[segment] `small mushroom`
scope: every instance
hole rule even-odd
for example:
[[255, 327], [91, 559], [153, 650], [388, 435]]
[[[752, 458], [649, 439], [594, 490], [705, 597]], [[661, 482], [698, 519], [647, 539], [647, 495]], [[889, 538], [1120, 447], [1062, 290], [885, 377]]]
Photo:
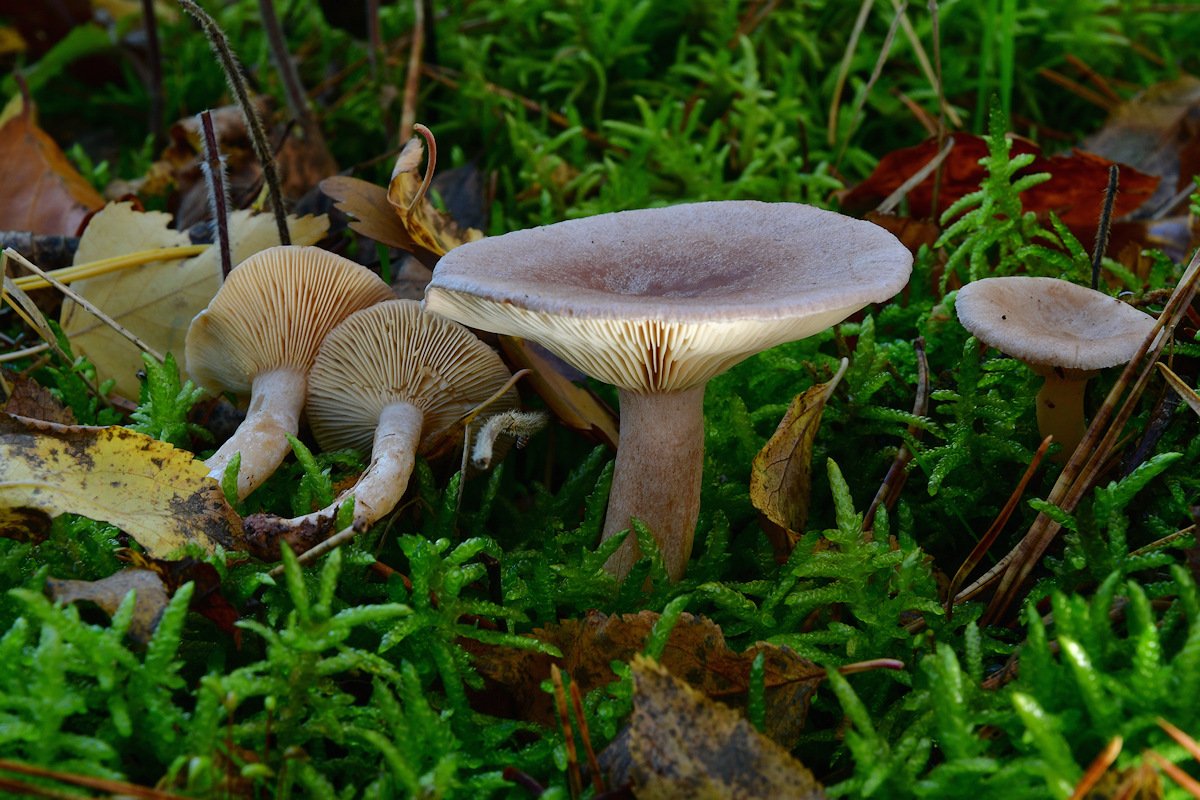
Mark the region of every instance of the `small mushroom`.
[[[398, 299], [380, 303], [350, 315], [327, 335], [317, 354], [308, 380], [307, 416], [317, 442], [323, 449], [354, 448], [372, 453], [370, 463], [355, 485], [326, 508], [290, 520], [258, 515], [246, 521], [254, 537], [273, 540], [279, 536], [323, 537], [344, 498], [355, 496], [353, 528], [363, 530], [391, 511], [404, 495], [417, 454], [425, 455], [444, 446], [459, 420], [505, 387], [512, 377], [499, 356], [464, 326], [422, 309], [419, 301]], [[488, 409], [491, 414], [517, 408], [516, 392], [509, 387]]]
[[394, 297], [392, 290], [369, 269], [317, 247], [278, 246], [258, 252], [233, 269], [208, 306], [192, 320], [185, 344], [187, 371], [197, 384], [215, 393], [227, 392], [251, 396], [247, 416], [230, 438], [206, 462], [212, 477], [219, 481], [235, 454], [242, 453], [237, 488], [239, 498], [244, 498], [273, 472], [291, 450], [286, 435], [298, 432], [309, 370], [318, 348], [327, 332], [354, 311]]
[[[817, 333], [869, 303], [886, 300], [905, 286], [911, 269], [911, 255], [891, 234], [872, 224], [799, 204], [726, 201], [606, 214], [488, 238], [453, 249], [440, 260], [426, 294], [425, 307], [473, 327], [534, 340], [582, 371], [619, 388], [620, 438], [603, 537], [607, 539], [628, 528], [633, 517], [646, 523], [656, 538], [671, 580], [679, 580], [689, 560], [698, 513], [704, 449], [703, 397], [706, 381], [756, 352]], [[635, 540], [630, 536], [606, 566], [622, 580], [639, 555]]]
[[981, 342], [1020, 360], [1045, 379], [1035, 401], [1040, 436], [1052, 435], [1063, 447], [1055, 457], [1061, 464], [1071, 455], [1085, 434], [1084, 396], [1087, 380], [1099, 370], [1129, 362], [1156, 322], [1153, 317], [1104, 293], [1054, 278], [1017, 276], [981, 279], [959, 289], [955, 305], [960, 323]]

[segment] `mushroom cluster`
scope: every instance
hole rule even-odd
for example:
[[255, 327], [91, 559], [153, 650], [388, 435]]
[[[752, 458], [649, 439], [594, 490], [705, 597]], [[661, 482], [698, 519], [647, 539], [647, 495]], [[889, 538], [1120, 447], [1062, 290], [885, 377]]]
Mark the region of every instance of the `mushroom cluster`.
[[[723, 201], [605, 214], [479, 240], [451, 250], [439, 262], [426, 292], [425, 307], [471, 327], [534, 340], [586, 374], [618, 387], [620, 403], [620, 439], [603, 536], [605, 540], [629, 528], [633, 518], [643, 521], [653, 533], [672, 581], [681, 578], [689, 558], [698, 517], [704, 448], [703, 399], [706, 381], [759, 351], [820, 332], [870, 303], [886, 301], [908, 282], [912, 256], [896, 238], [879, 226], [800, 204]], [[628, 537], [606, 566], [621, 580], [640, 555], [634, 537]]]

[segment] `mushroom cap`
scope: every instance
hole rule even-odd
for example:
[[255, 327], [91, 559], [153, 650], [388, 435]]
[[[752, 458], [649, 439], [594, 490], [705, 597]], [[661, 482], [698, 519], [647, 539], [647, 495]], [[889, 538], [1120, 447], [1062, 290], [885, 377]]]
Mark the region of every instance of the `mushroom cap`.
[[[309, 376], [307, 414], [317, 442], [325, 449], [351, 447], [365, 451], [371, 449], [374, 432], [384, 407], [395, 402], [409, 402], [424, 412], [420, 450], [423, 454], [440, 440], [446, 429], [491, 396], [513, 377], [498, 355], [467, 328], [422, 308], [418, 301], [396, 299], [354, 313], [328, 334], [321, 346]], [[517, 393], [511, 388], [489, 408], [490, 414], [517, 408]]]
[[206, 309], [192, 320], [185, 343], [187, 371], [197, 384], [215, 392], [249, 393], [254, 375], [284, 367], [293, 367], [307, 372], [326, 333], [353, 312], [396, 296], [378, 276], [359, 264], [319, 248], [307, 246], [276, 246], [256, 253], [232, 270]]
[[955, 305], [960, 323], [979, 340], [1034, 367], [1079, 370], [1095, 370], [1128, 363], [1154, 326], [1155, 318], [1117, 299], [1098, 291], [1054, 278], [1012, 276], [977, 280], [959, 289]]
[[426, 307], [472, 327], [535, 340], [587, 374], [621, 388], [640, 392], [673, 391], [695, 387], [756, 352], [817, 333], [870, 303], [886, 300], [906, 285], [911, 269], [911, 254], [894, 236], [876, 225], [800, 204], [722, 201], [605, 214], [483, 239], [453, 249], [440, 259], [426, 293]]

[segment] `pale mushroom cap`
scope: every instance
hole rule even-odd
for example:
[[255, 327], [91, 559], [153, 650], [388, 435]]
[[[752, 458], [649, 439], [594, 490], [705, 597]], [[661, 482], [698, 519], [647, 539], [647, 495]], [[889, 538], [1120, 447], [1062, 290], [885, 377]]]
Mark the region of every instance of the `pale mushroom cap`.
[[622, 388], [643, 392], [680, 390], [700, 385], [753, 353], [821, 331], [868, 304], [888, 299], [906, 285], [911, 269], [911, 254], [893, 235], [873, 224], [799, 204], [723, 201], [606, 214], [488, 238], [453, 249], [440, 260], [426, 294], [426, 307], [475, 328], [533, 339], [593, 377]]
[[1035, 367], [1054, 367], [1079, 370], [1095, 370], [1128, 363], [1155, 324], [1154, 317], [1104, 293], [1054, 278], [1014, 276], [982, 279], [968, 284], [958, 291], [955, 307], [961, 324], [982, 342]]
[[[434, 437], [499, 390], [512, 376], [498, 355], [465, 327], [421, 308], [420, 302], [412, 300], [389, 300], [353, 314], [326, 336], [310, 372], [307, 404], [308, 418], [318, 443], [325, 449], [348, 447], [369, 451], [377, 423], [385, 406], [400, 401], [409, 402], [423, 411], [421, 452], [433, 443]], [[510, 389], [489, 408], [486, 415], [517, 408], [516, 391]]]
[[233, 269], [207, 308], [192, 320], [185, 344], [187, 371], [198, 384], [215, 392], [249, 393], [253, 377], [260, 373], [291, 366], [307, 372], [326, 333], [351, 313], [395, 296], [387, 284], [367, 268], [317, 247], [277, 246], [258, 252]]

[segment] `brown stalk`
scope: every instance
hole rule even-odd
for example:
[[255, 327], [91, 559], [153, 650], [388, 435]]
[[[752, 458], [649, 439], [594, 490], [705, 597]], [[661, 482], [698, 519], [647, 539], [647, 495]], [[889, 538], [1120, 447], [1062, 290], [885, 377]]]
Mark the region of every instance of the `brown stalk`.
[[411, 37], [408, 66], [406, 76], [399, 133], [399, 142], [406, 142], [411, 138], [415, 121], [425, 37], [425, 22], [424, 5], [421, 0], [413, 0], [414, 26]]
[[1043, 67], [1037, 71], [1040, 76], [1065, 89], [1084, 100], [1093, 104], [1109, 112], [1113, 111], [1118, 104], [1113, 102], [1103, 94], [1087, 87], [1071, 78], [1057, 71], [1047, 67]]
[[216, 229], [221, 263], [222, 279], [227, 278], [232, 269], [232, 256], [228, 225], [229, 201], [228, 185], [225, 179], [225, 162], [220, 152], [219, 146], [209, 110], [200, 113], [200, 118], [203, 135], [202, 161], [201, 165], [208, 187], [211, 212]]
[[1064, 59], [1088, 79], [1096, 88], [1116, 105], [1123, 103], [1121, 96], [1113, 89], [1107, 80], [1081, 59], [1073, 54], [1067, 53]]
[[[43, 767], [6, 759], [0, 759], [0, 770], [36, 777], [52, 779], [65, 784], [103, 791], [113, 795], [127, 796], [155, 800], [186, 800], [182, 796], [156, 789], [126, 782], [73, 774]], [[21, 783], [20, 789], [32, 794], [41, 788]], [[39, 795], [45, 797], [65, 797], [78, 798], [75, 794], [68, 795], [55, 793]]]
[[1164, 772], [1177, 784], [1194, 798], [1200, 798], [1200, 782], [1193, 778], [1173, 763], [1163, 757], [1154, 750], [1150, 749], [1145, 752], [1145, 756]]
[[[1068, 513], [1072, 512], [1092, 485], [1111, 454], [1124, 426], [1132, 414], [1160, 353], [1194, 299], [1200, 274], [1200, 250], [1193, 257], [1153, 328], [1123, 371], [1091, 423], [1083, 440], [1066, 463], [1047, 500]], [[1003, 615], [1057, 533], [1060, 526], [1044, 514], [1039, 514], [1024, 537], [1005, 559], [1008, 563], [985, 616], [985, 621], [994, 622]], [[979, 582], [994, 578], [992, 571]], [[973, 591], [973, 586], [961, 594]]]
[[588, 760], [589, 771], [591, 772], [593, 788], [597, 795], [606, 789], [600, 766], [590, 739], [590, 733], [583, 707], [580, 691], [576, 682], [572, 681], [569, 687], [569, 693], [572, 706], [580, 730], [580, 734]]
[[[913, 455], [907, 446], [902, 443], [885, 477], [864, 517], [862, 528], [865, 532], [873, 530], [873, 523], [879, 507], [882, 503], [890, 510], [894, 505], [907, 479], [908, 474], [906, 468]], [[917, 359], [918, 370], [917, 389], [912, 412], [914, 416], [925, 416], [928, 410], [929, 390], [928, 364], [926, 356], [923, 338], [919, 337], [914, 343]], [[919, 438], [924, 431], [913, 425], [908, 425], [908, 433], [915, 438]]]
[[574, 738], [561, 671], [556, 665], [551, 665], [551, 677], [554, 688], [556, 706], [564, 738], [568, 765], [569, 786], [572, 798], [577, 798], [582, 792], [583, 785]]
[[947, 590], [945, 606], [948, 618], [952, 613], [953, 607], [957, 601], [956, 595], [959, 589], [981, 561], [996, 540], [1016, 508], [1030, 481], [1035, 474], [1054, 437], [1047, 436], [1041, 443], [1031, 460], [1024, 473], [1005, 504], [987, 531], [970, 553], [954, 576]]
[[154, 8], [154, 0], [141, 0], [144, 30], [147, 42], [147, 54], [149, 63], [150, 129], [156, 150], [162, 146], [163, 138], [163, 122], [164, 102], [162, 64], [156, 16]]
[[1121, 752], [1123, 745], [1123, 739], [1119, 736], [1114, 736], [1089, 765], [1084, 774], [1076, 785], [1070, 800], [1083, 800], [1092, 790], [1114, 762]]

